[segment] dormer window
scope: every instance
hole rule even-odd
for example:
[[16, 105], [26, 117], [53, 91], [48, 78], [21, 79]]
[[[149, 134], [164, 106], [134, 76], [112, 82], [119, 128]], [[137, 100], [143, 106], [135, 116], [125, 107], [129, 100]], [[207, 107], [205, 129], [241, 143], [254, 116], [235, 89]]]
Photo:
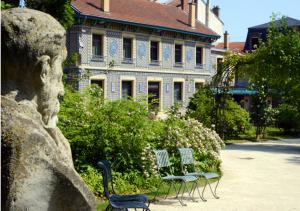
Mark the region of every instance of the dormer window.
[[251, 40], [251, 44], [252, 50], [256, 50], [259, 46], [259, 38], [257, 37], [252, 37]]

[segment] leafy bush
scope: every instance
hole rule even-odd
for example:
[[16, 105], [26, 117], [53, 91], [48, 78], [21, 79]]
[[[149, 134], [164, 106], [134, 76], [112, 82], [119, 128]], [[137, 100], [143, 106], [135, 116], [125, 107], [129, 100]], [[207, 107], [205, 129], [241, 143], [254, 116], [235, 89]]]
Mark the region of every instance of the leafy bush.
[[58, 126], [62, 131], [65, 136], [69, 141], [71, 145], [75, 168], [80, 172], [82, 166], [89, 165], [95, 165], [98, 160], [99, 156], [99, 148], [101, 149], [99, 145], [98, 138], [97, 121], [99, 110], [104, 106], [104, 102], [101, 90], [97, 86], [93, 86], [90, 88], [85, 90], [81, 93], [74, 91], [68, 87], [65, 90], [65, 94], [63, 99], [61, 103], [61, 109], [59, 115], [59, 122]]
[[102, 186], [102, 181], [103, 181], [101, 172], [97, 169], [92, 166], [89, 165], [81, 167], [81, 169], [79, 173], [82, 178], [91, 190], [97, 195], [102, 195], [104, 191], [103, 184]]
[[244, 133], [250, 126], [249, 119], [250, 121], [249, 114], [249, 113], [238, 104], [234, 101], [230, 99], [226, 99], [224, 108], [223, 115], [221, 118], [222, 123], [226, 138], [227, 137], [235, 137], [242, 133]]
[[[69, 141], [71, 145], [75, 168], [81, 175], [85, 181], [98, 196], [102, 191], [102, 184], [100, 174], [96, 167], [96, 163], [100, 160], [108, 160], [111, 164], [115, 181], [118, 185], [117, 191], [121, 193], [126, 192], [138, 192], [144, 189], [152, 190], [157, 184], [157, 179], [155, 176], [155, 158], [153, 153], [153, 149], [163, 148], [168, 150], [171, 155], [175, 155], [178, 147], [192, 147], [195, 152], [196, 160], [203, 162], [202, 167], [219, 170], [220, 162], [219, 151], [224, 144], [218, 135], [213, 131], [205, 127], [196, 120], [190, 118], [186, 119], [175, 111], [171, 112], [166, 120], [151, 120], [147, 101], [142, 100], [138, 102], [131, 100], [122, 100], [110, 102], [105, 102], [102, 95], [102, 91], [96, 86], [92, 86], [81, 93], [73, 91], [67, 87], [66, 93], [61, 103], [61, 108], [59, 126], [63, 133]], [[175, 164], [179, 162], [179, 154], [173, 158]], [[179, 171], [179, 165], [175, 165]]]
[[217, 125], [217, 131], [220, 131], [225, 134], [225, 138], [237, 136], [242, 133], [250, 127], [249, 119], [249, 115], [247, 111], [241, 107], [234, 101], [229, 98], [222, 98], [224, 105], [218, 109], [218, 118], [215, 114], [216, 112], [216, 108], [214, 102], [214, 95], [210, 88], [206, 86], [206, 88], [201, 89], [196, 93], [194, 95], [191, 99], [188, 109], [187, 115], [192, 118], [194, 118], [201, 122], [205, 127], [209, 127], [213, 124]]
[[296, 130], [300, 130], [300, 115], [297, 108], [294, 106], [287, 104], [281, 104], [278, 108], [278, 114], [277, 121], [278, 127], [283, 129], [286, 132], [294, 131]]
[[214, 95], [210, 88], [209, 87], [205, 87], [203, 88], [198, 90], [190, 100], [188, 107], [187, 115], [192, 118], [194, 118], [201, 122], [203, 125], [210, 128], [212, 124], [216, 123], [215, 122], [214, 105]]
[[61, 105], [60, 120], [59, 126], [66, 137], [70, 141], [75, 162], [76, 167], [80, 169], [80, 166], [85, 165], [96, 164], [99, 159], [105, 159], [111, 162], [112, 166], [116, 171], [121, 172], [133, 170], [141, 170], [140, 163], [141, 154], [147, 143], [156, 138], [157, 134], [154, 127], [151, 126], [155, 123], [148, 118], [147, 103], [139, 102], [135, 102], [131, 100], [123, 100], [104, 103], [100, 89], [93, 86], [92, 88], [85, 90], [82, 94], [68, 90]]

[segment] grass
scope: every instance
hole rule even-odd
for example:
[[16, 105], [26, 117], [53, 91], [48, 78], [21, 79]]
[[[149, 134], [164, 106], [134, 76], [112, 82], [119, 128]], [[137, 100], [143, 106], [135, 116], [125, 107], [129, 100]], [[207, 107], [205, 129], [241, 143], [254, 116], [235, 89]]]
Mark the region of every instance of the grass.
[[[169, 184], [163, 182], [159, 188], [159, 190], [158, 194], [156, 198], [161, 199], [166, 195], [169, 187]], [[96, 202], [98, 202], [97, 211], [104, 211], [108, 205], [108, 202], [100, 199]], [[154, 190], [143, 193], [145, 194], [149, 197], [149, 201], [152, 203], [153, 203], [155, 194], [156, 193], [156, 189]], [[198, 183], [199, 186], [197, 187], [203, 187], [205, 183], [205, 182], [204, 178], [199, 178]], [[169, 196], [167, 197], [171, 197], [177, 195], [173, 187], [170, 191]], [[180, 186], [180, 182], [177, 182], [175, 185], [176, 189], [178, 190]], [[193, 184], [189, 183], [186, 185], [188, 186], [188, 190], [190, 190], [192, 185]], [[210, 182], [215, 182], [216, 180], [215, 178], [214, 180], [210, 180]], [[196, 191], [195, 194], [197, 194]]]
[[250, 142], [254, 142], [272, 140], [280, 140], [284, 139], [297, 137], [297, 136], [296, 132], [295, 134], [291, 133], [292, 134], [286, 134], [281, 130], [279, 128], [273, 127], [267, 127], [266, 129], [266, 133], [265, 137], [259, 140], [256, 140], [256, 129], [254, 126], [250, 126], [252, 127], [244, 134], [242, 134], [237, 137], [223, 141], [226, 143], [224, 144], [236, 144]]

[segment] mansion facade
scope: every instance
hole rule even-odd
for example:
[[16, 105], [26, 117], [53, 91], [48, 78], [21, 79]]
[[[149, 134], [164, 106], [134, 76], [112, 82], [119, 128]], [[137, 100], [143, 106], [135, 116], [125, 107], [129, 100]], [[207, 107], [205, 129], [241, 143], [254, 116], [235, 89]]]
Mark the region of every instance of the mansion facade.
[[[204, 83], [208, 82], [215, 73], [215, 67], [217, 60], [211, 51], [212, 45], [220, 36], [196, 19], [196, 3], [189, 3], [189, 13], [169, 5], [165, 5], [146, 0], [74, 0], [71, 5], [75, 12], [76, 24], [67, 31], [67, 47], [70, 56], [76, 52], [79, 56], [78, 63], [67, 68], [69, 79], [77, 89], [81, 89], [91, 84], [97, 84], [102, 88], [105, 98], [111, 100], [126, 99], [130, 97], [136, 99], [140, 97], [148, 97], [148, 101], [154, 101], [159, 111], [165, 110], [178, 103], [185, 107], [189, 104], [189, 99]], [[81, 80], [71, 80], [75, 74]]]

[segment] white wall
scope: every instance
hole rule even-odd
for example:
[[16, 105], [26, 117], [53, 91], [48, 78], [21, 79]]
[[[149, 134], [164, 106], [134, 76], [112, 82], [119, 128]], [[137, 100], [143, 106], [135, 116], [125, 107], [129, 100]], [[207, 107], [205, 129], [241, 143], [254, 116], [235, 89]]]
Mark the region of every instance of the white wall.
[[[223, 42], [224, 25], [220, 19], [216, 17], [216, 16], [210, 9], [209, 12], [209, 23], [208, 27], [212, 29], [214, 31], [222, 37], [218, 40], [215, 42]], [[198, 0], [197, 7], [197, 19], [202, 23], [205, 25], [206, 15], [206, 3], [202, 0]]]
[[206, 8], [206, 4], [201, 0], [199, 0], [197, 6], [197, 12], [198, 10], [197, 14], [197, 18], [201, 23], [205, 24], [205, 20]]

